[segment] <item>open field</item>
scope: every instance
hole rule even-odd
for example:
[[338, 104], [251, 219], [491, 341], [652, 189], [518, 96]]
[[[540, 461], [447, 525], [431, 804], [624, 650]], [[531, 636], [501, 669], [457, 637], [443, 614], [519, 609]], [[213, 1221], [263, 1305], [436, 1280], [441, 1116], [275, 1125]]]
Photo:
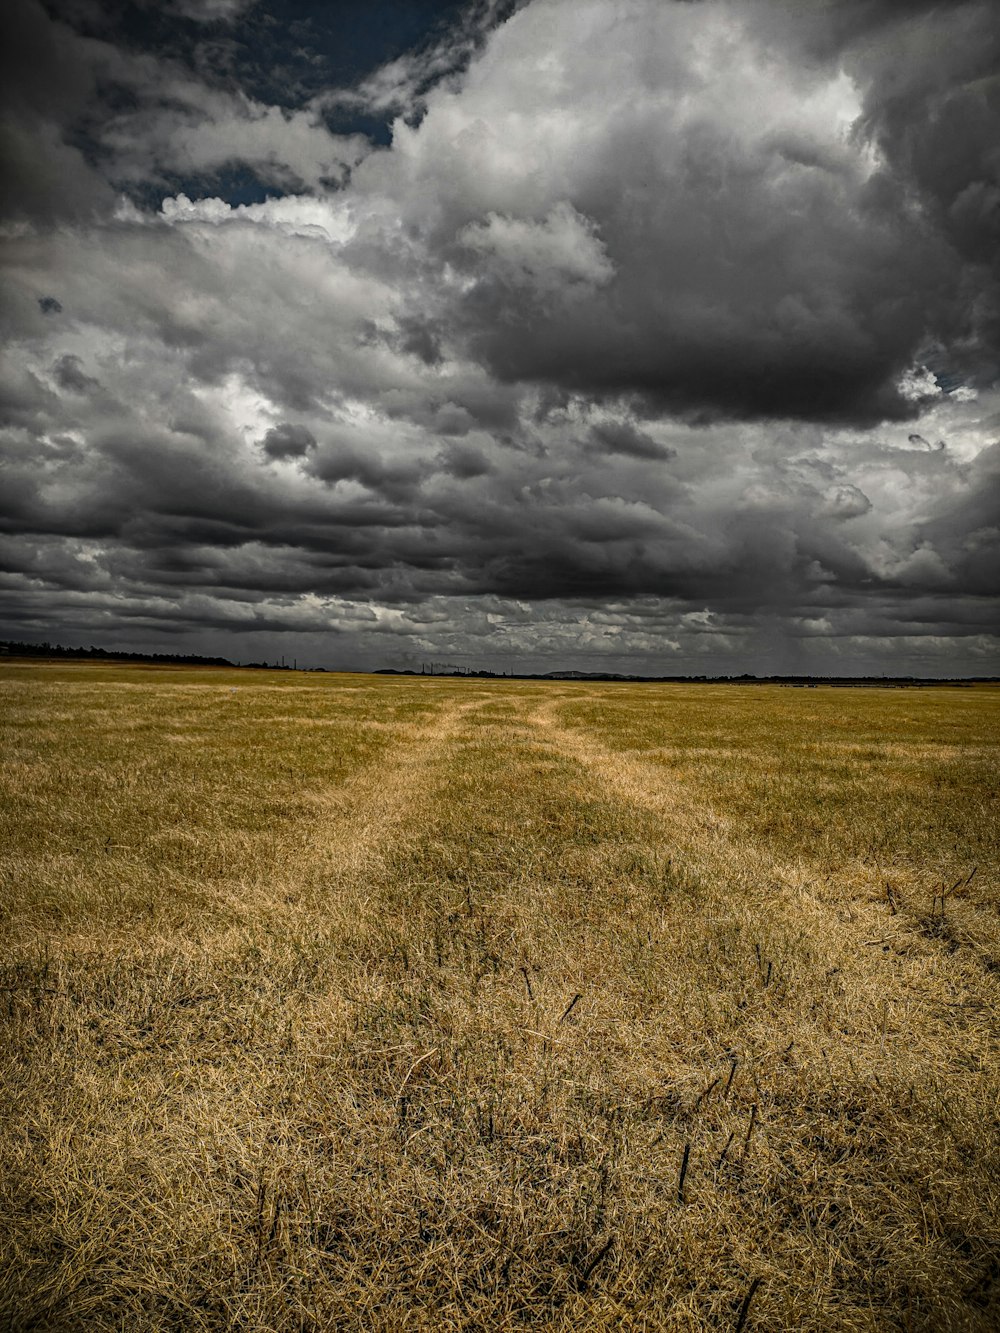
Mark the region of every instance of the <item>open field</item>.
[[459, 681], [10, 663], [2, 668], [0, 1100], [0, 1329], [472, 1330], [519, 1329], [993, 1330], [1000, 1325], [1000, 899], [997, 879], [1000, 689], [856, 690]]

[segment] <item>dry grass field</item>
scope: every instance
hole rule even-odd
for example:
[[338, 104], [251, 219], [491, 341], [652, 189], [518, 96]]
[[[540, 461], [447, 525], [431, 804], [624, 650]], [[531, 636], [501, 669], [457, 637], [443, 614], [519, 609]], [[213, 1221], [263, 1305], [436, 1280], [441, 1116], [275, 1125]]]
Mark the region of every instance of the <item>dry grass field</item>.
[[2, 1088], [0, 1096], [0, 1328], [134, 1330], [992, 1330], [1000, 1326], [1000, 902], [997, 879], [1000, 688], [858, 690], [461, 681], [12, 663], [2, 667]]

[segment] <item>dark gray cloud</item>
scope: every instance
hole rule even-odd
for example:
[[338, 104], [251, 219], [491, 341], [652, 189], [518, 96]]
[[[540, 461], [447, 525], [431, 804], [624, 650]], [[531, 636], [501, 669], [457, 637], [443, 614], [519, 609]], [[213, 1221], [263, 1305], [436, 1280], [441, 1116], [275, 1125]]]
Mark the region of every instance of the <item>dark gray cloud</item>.
[[952, 374], [960, 366], [967, 377], [984, 384], [994, 381], [1000, 344], [1000, 160], [995, 149], [1000, 135], [1000, 31], [993, 0], [972, 0], [951, 4], [826, 0], [805, 8], [799, 22], [789, 23], [779, 4], [767, 3], [762, 7], [779, 38], [826, 62], [839, 60], [857, 83], [863, 102], [854, 133], [878, 150], [878, 181], [884, 201], [903, 200], [919, 211], [925, 228], [954, 255], [953, 283], [940, 301], [930, 333], [947, 345]]
[[[13, 59], [5, 90], [12, 203], [5, 238], [0, 405], [2, 584], [10, 633], [152, 643], [160, 634], [240, 657], [288, 636], [320, 661], [327, 632], [345, 664], [432, 657], [522, 666], [593, 663], [654, 669], [990, 669], [998, 569], [997, 60], [986, 4], [929, 5], [841, 4], [530, 0], [502, 25], [480, 8], [457, 31], [355, 87], [302, 97], [290, 108], [239, 90], [234, 64], [139, 48], [107, 21], [85, 30], [17, 0], [4, 16], [39, 77]], [[399, 107], [389, 148], [327, 129], [330, 104]], [[244, 203], [215, 197], [207, 183], [234, 165], [272, 183], [272, 197]], [[200, 30], [237, 31], [240, 7], [184, 3]]]
[[[913, 179], [877, 156], [882, 142], [874, 123], [865, 131], [862, 89], [850, 82], [835, 51], [824, 61], [799, 59], [794, 20], [787, 7], [768, 13], [770, 32], [759, 31], [755, 6], [631, 6], [625, 23], [611, 5], [587, 5], [578, 25], [565, 25], [563, 6], [536, 3], [498, 33], [461, 101], [432, 101], [418, 136], [400, 138], [396, 153], [406, 164], [405, 214], [465, 277], [456, 307], [463, 336], [499, 378], [560, 384], [577, 392], [642, 395], [651, 411], [681, 411], [696, 418], [785, 416], [866, 423], [915, 414], [914, 402], [898, 390], [899, 379], [927, 343], [957, 335], [967, 306], [963, 260], [945, 232], [913, 205]], [[395, 163], [380, 156], [363, 163], [357, 181], [377, 187]], [[471, 180], [464, 147], [475, 144], [478, 175]], [[775, 41], [780, 20], [791, 32], [791, 42]]]
[[944, 441], [939, 440], [933, 445], [928, 442], [923, 436], [915, 432], [908, 435], [908, 442], [917, 447], [925, 448], [929, 450], [942, 450], [947, 447]]
[[667, 460], [675, 456], [675, 451], [668, 446], [658, 442], [649, 435], [628, 422], [613, 422], [593, 425], [588, 439], [590, 446], [606, 453], [647, 460]]
[[71, 353], [66, 353], [57, 360], [53, 367], [53, 375], [58, 386], [62, 389], [75, 393], [84, 394], [99, 386], [98, 382], [84, 372], [81, 358]]
[[303, 426], [290, 423], [281, 423], [267, 430], [262, 441], [262, 448], [269, 457], [278, 459], [303, 457], [316, 447], [316, 439], [310, 430]]

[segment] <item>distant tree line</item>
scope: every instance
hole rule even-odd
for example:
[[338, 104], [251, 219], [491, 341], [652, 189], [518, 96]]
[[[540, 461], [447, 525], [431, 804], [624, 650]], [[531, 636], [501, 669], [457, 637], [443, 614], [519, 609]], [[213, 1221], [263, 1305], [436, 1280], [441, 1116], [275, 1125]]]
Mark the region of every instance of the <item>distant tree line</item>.
[[144, 662], [157, 662], [178, 665], [188, 665], [234, 667], [234, 663], [223, 657], [214, 657], [191, 654], [174, 654], [130, 651], [104, 648], [93, 645], [86, 647], [68, 647], [48, 642], [34, 643], [15, 641], [0, 641], [0, 656], [6, 656], [53, 659], [91, 659]]
[[[82, 647], [63, 646], [46, 641], [39, 643], [0, 640], [0, 657], [21, 657], [39, 659], [105, 660], [155, 664], [205, 666], [238, 669], [298, 670], [296, 658], [290, 666], [284, 658], [274, 663], [262, 661], [234, 662], [224, 657], [193, 654], [176, 654], [130, 651], [96, 646]], [[316, 672], [326, 672], [325, 667], [303, 668]]]

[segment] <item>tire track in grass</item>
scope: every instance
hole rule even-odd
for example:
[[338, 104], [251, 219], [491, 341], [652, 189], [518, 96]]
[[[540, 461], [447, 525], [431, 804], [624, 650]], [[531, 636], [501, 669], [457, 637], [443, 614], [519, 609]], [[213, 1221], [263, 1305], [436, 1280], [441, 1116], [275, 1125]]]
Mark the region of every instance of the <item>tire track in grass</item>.
[[[722, 1227], [717, 1267], [709, 1280], [688, 1261], [710, 1213], [676, 1214], [676, 1172], [688, 1129], [671, 1123], [682, 1096], [661, 1086], [666, 1056], [671, 1075], [699, 1088], [704, 1051], [679, 1049], [690, 1033], [677, 1013], [677, 990], [696, 931], [651, 943], [646, 925], [660, 931], [657, 867], [640, 856], [654, 825], [551, 746], [526, 718], [524, 693], [492, 691], [481, 713], [466, 715], [440, 762], [446, 767], [432, 817], [394, 857], [391, 875], [373, 892], [378, 917], [357, 934], [372, 936], [349, 981], [352, 1029], [313, 1075], [314, 1121], [337, 1147], [345, 1257], [330, 1256], [323, 1278], [330, 1311], [340, 1314], [358, 1270], [367, 1273], [365, 1289], [353, 1298], [369, 1328], [509, 1328], [525, 1321], [546, 1328], [581, 1326], [600, 1309], [609, 1326], [619, 1326], [638, 1307], [654, 1328], [673, 1326], [657, 1313], [674, 1298], [719, 1317], [743, 1290], [735, 1223]], [[626, 885], [620, 868], [635, 861], [636, 877]]]
[[[338, 688], [281, 691], [295, 703], [275, 737], [273, 710], [253, 706], [264, 691], [246, 690], [248, 705], [237, 714], [228, 690], [197, 690], [198, 711], [184, 711], [192, 692], [157, 693], [147, 717], [138, 686], [117, 706], [116, 683], [103, 687], [107, 715], [91, 720], [82, 744], [65, 716], [66, 751], [51, 743], [35, 759], [41, 774], [19, 810], [13, 799], [8, 814], [39, 831], [30, 845], [9, 851], [0, 865], [0, 878], [11, 893], [2, 929], [8, 954], [23, 959], [45, 954], [130, 952], [195, 936], [216, 938], [270, 920], [288, 921], [319, 908], [322, 896], [379, 863], [380, 849], [426, 815], [435, 758], [474, 701], [447, 688], [369, 689], [340, 712], [340, 731], [321, 726], [326, 711], [338, 709]], [[172, 763], [174, 734], [204, 738], [208, 756], [203, 766]], [[66, 803], [43, 795], [52, 771], [66, 773]], [[74, 770], [82, 771], [100, 800], [77, 795]], [[17, 783], [7, 774], [6, 791], [17, 797]], [[389, 721], [380, 716], [383, 691]]]
[[[689, 866], [708, 888], [720, 882], [728, 898], [736, 888], [758, 896], [763, 888], [771, 889], [770, 911], [786, 908], [795, 914], [812, 913], [817, 924], [834, 922], [848, 952], [873, 948], [891, 951], [897, 946], [950, 958], [956, 953], [954, 936], [945, 926], [935, 931], [934, 922], [899, 913], [893, 894], [884, 892], [885, 878], [881, 868], [856, 860], [843, 862], [836, 874], [826, 874], [803, 857], [789, 862], [759, 842], [750, 845], [737, 823], [658, 764], [606, 748], [592, 730], [559, 723], [558, 709], [580, 697], [567, 692], [535, 709], [531, 716], [533, 723], [551, 743], [637, 806], [655, 812]], [[996, 960], [970, 941], [967, 960], [990, 972], [997, 972]]]
[[532, 710], [531, 722], [550, 744], [621, 798], [656, 816], [662, 841], [694, 875], [707, 930], [726, 921], [754, 943], [762, 1005], [756, 1017], [747, 1012], [734, 1058], [748, 1063], [759, 1102], [758, 1131], [764, 1148], [796, 1174], [807, 1164], [798, 1150], [805, 1141], [815, 1145], [811, 1173], [831, 1150], [848, 1163], [858, 1149], [870, 1158], [876, 1174], [832, 1193], [838, 1209], [874, 1213], [861, 1232], [867, 1254], [887, 1254], [909, 1233], [896, 1255], [912, 1273], [925, 1265], [945, 1273], [962, 1265], [969, 1282], [953, 1286], [949, 1313], [939, 1310], [940, 1327], [991, 1328], [999, 1309], [994, 1279], [1000, 1244], [995, 1238], [993, 1193], [1000, 1168], [991, 1111], [1000, 1093], [995, 1067], [999, 989], [995, 970], [947, 937], [936, 938], [925, 921], [902, 918], [889, 900], [878, 901], [879, 871], [854, 861], [829, 878], [806, 860], [785, 861], [765, 845], [749, 844], [736, 823], [659, 766], [609, 749], [591, 729], [561, 724], [558, 710], [581, 694], [565, 690]]
[[[879, 869], [857, 861], [844, 863], [836, 875], [827, 875], [806, 860], [786, 861], [760, 843], [748, 844], [737, 824], [660, 765], [607, 748], [591, 730], [562, 724], [558, 719], [559, 708], [581, 697], [568, 691], [533, 710], [532, 722], [555, 746], [637, 807], [656, 813], [666, 840], [715, 905], [713, 910], [764, 940], [778, 928], [813, 973], [821, 969], [829, 998], [838, 997], [837, 1009], [829, 1015], [834, 1039], [850, 1031], [866, 1056], [862, 1063], [876, 1080], [897, 1062], [920, 1058], [908, 1037], [917, 1016], [943, 1070], [964, 1074], [978, 1059], [980, 1070], [988, 1067], [1000, 1036], [997, 1018], [1000, 985], [993, 955], [968, 941], [963, 948], [943, 915], [934, 919], [898, 911], [894, 900], [879, 893], [884, 881]], [[770, 959], [759, 959], [766, 980]]]
[[439, 761], [449, 745], [460, 735], [467, 718], [483, 706], [483, 700], [445, 700], [437, 716], [424, 723], [351, 776], [343, 785], [314, 795], [324, 821], [313, 843], [305, 850], [320, 875], [332, 874], [338, 884], [364, 873], [372, 873], [407, 827], [428, 821], [435, 807], [442, 778]]
[[432, 815], [441, 781], [440, 759], [470, 713], [482, 705], [479, 700], [439, 699], [437, 714], [417, 723], [403, 724], [404, 733], [332, 787], [301, 791], [298, 796], [312, 805], [316, 815], [303, 828], [301, 837], [269, 875], [259, 876], [256, 884], [239, 883], [230, 886], [224, 900], [238, 931], [272, 918], [285, 929], [308, 928], [310, 924], [328, 929], [333, 918], [363, 909], [374, 885], [385, 872], [388, 857]]
[[[232, 910], [158, 924], [148, 930], [113, 928], [82, 943], [56, 936], [51, 958], [15, 977], [7, 993], [6, 1134], [0, 1143], [5, 1222], [0, 1269], [0, 1324], [70, 1327], [84, 1317], [98, 1327], [178, 1325], [218, 1328], [243, 1325], [244, 1302], [272, 1311], [247, 1327], [289, 1328], [288, 1291], [295, 1277], [272, 1281], [267, 1255], [278, 1235], [286, 1168], [322, 1177], [307, 1145], [313, 1140], [308, 1092], [323, 1076], [349, 1025], [351, 1008], [343, 995], [356, 970], [350, 935], [370, 931], [385, 907], [380, 891], [392, 876], [392, 861], [427, 824], [448, 769], [443, 757], [480, 700], [447, 694], [430, 717], [405, 727], [400, 739], [317, 799], [322, 818], [307, 820], [302, 843], [267, 882], [249, 892], [232, 885]], [[63, 1236], [85, 1217], [89, 1249], [67, 1248]], [[257, 1189], [261, 1205], [277, 1206], [263, 1235], [254, 1232]], [[3, 1288], [6, 1276], [32, 1265], [31, 1289]], [[324, 1201], [335, 1212], [336, 1187]]]

